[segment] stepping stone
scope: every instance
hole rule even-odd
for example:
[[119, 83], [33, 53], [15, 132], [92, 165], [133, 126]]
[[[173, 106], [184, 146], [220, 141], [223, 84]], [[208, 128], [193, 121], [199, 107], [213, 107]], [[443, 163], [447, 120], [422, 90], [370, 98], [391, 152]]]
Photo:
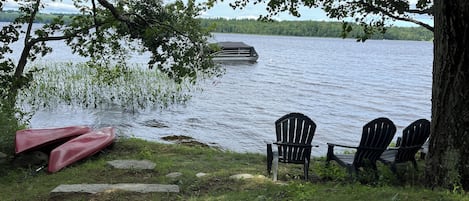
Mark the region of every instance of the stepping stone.
[[197, 177], [199, 178], [204, 177], [208, 175], [209, 174], [205, 173], [199, 172], [201, 173], [197, 173], [196, 176]]
[[250, 179], [254, 177], [253, 175], [249, 174], [236, 174], [238, 175], [234, 175], [230, 176], [230, 179]]
[[162, 192], [166, 192], [164, 193], [170, 192], [179, 193], [179, 186], [175, 185], [153, 184], [143, 184], [123, 183], [118, 184], [75, 184], [67, 185], [63, 184], [58, 186], [51, 191], [51, 194], [75, 193], [85, 193], [92, 194], [99, 193], [107, 191], [120, 190], [134, 192], [143, 193]]
[[114, 168], [119, 169], [135, 169], [146, 170], [150, 170], [154, 169], [156, 165], [152, 162], [147, 160], [115, 160], [111, 161], [108, 161], [107, 164]]
[[228, 178], [233, 179], [251, 179], [255, 178], [259, 179], [263, 179], [267, 178], [263, 175], [255, 175], [255, 176], [251, 174], [235, 174], [237, 175], [233, 175]]
[[174, 172], [167, 174], [166, 177], [172, 178], [176, 178], [182, 176], [182, 173], [178, 172]]

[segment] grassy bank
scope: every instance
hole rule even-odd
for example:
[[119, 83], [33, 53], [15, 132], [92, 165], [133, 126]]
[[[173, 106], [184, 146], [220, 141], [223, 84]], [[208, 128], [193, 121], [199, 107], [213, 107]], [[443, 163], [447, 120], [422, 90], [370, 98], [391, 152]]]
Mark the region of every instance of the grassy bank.
[[[244, 154], [227, 152], [201, 146], [172, 145], [148, 142], [136, 139], [119, 140], [110, 150], [75, 164], [51, 175], [43, 171], [31, 175], [34, 166], [20, 168], [16, 165], [9, 163], [0, 164], [0, 200], [342, 200], [469, 200], [468, 196], [463, 193], [456, 193], [446, 190], [431, 190], [421, 187], [419, 183], [422, 174], [415, 171], [409, 166], [400, 167], [404, 179], [400, 180], [390, 173], [387, 167], [380, 167], [380, 178], [375, 181], [365, 181], [366, 184], [350, 181], [342, 168], [337, 167], [333, 164], [326, 168], [323, 159], [315, 160], [310, 168], [310, 181], [304, 181], [298, 178], [302, 176], [302, 165], [279, 165], [279, 178], [282, 182], [274, 183], [268, 178], [258, 178], [242, 180], [229, 179], [231, 175], [245, 173], [256, 175], [265, 175], [265, 156], [257, 154]], [[144, 183], [177, 184], [181, 189], [181, 193], [161, 193], [143, 194], [114, 191], [92, 195], [83, 195], [79, 194], [50, 197], [49, 192], [60, 184], [79, 184], [82, 183]], [[154, 170], [148, 171], [112, 169], [106, 165], [106, 161], [115, 159], [147, 159], [156, 163]], [[164, 175], [172, 172], [181, 172], [183, 176], [176, 178], [169, 178]], [[205, 177], [198, 178], [194, 175], [201, 172], [208, 173]]]

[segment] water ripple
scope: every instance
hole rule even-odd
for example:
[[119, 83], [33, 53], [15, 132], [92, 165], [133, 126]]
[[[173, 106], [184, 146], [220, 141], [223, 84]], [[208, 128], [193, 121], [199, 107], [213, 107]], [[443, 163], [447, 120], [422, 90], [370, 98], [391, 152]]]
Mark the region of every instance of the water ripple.
[[[33, 117], [32, 126], [37, 127], [71, 124], [91, 124], [132, 125], [119, 128], [132, 135], [151, 140], [157, 140], [161, 137], [170, 134], [182, 134], [206, 143], [215, 143], [226, 149], [241, 152], [265, 152], [265, 143], [275, 139], [274, 121], [288, 112], [301, 112], [312, 118], [318, 124], [313, 143], [321, 146], [313, 150], [313, 155], [318, 156], [325, 155], [327, 148], [326, 142], [356, 145], [360, 139], [362, 125], [375, 118], [385, 116], [393, 120], [399, 129], [395, 137], [400, 136], [402, 128], [418, 118], [430, 118], [431, 99], [432, 43], [428, 42], [396, 41], [377, 41], [371, 40], [364, 43], [357, 43], [353, 40], [318, 38], [246, 35], [230, 34], [214, 34], [217, 41], [242, 41], [255, 47], [261, 57], [256, 64], [226, 64], [227, 72], [223, 77], [203, 85], [204, 91], [193, 95], [193, 99], [184, 106], [175, 106], [166, 111], [153, 111], [132, 115], [114, 111], [102, 111], [98, 113], [87, 110], [64, 116], [60, 112], [42, 111]], [[169, 128], [146, 128], [137, 123], [146, 121], [156, 119], [165, 123]]]

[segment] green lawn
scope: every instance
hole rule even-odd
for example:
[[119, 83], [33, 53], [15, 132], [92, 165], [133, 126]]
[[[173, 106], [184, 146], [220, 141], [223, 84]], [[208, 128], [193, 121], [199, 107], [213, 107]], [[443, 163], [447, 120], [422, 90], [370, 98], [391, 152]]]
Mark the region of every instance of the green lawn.
[[[424, 188], [421, 183], [422, 173], [413, 170], [411, 165], [399, 167], [399, 173], [403, 179], [399, 180], [390, 171], [388, 167], [380, 166], [379, 179], [365, 176], [351, 180], [343, 169], [333, 163], [327, 166], [322, 158], [314, 160], [310, 168], [310, 181], [302, 181], [302, 165], [295, 165], [279, 164], [279, 182], [273, 183], [266, 173], [265, 168], [265, 156], [258, 154], [244, 154], [228, 152], [200, 146], [172, 145], [156, 143], [135, 139], [120, 139], [111, 149], [52, 174], [41, 171], [35, 175], [31, 174], [35, 166], [21, 168], [10, 163], [0, 164], [1, 186], [0, 200], [100, 200], [255, 200], [395, 200], [469, 200], [469, 196], [465, 193], [458, 193], [447, 190], [432, 190]], [[90, 195], [76, 194], [51, 197], [48, 193], [60, 184], [103, 183], [134, 183], [142, 183], [176, 184], [181, 188], [181, 193], [156, 193], [144, 194], [115, 191]], [[156, 163], [156, 167], [152, 170], [119, 170], [108, 167], [105, 162], [116, 159], [147, 159]], [[260, 178], [240, 180], [229, 179], [231, 175], [245, 173], [256, 175], [267, 175], [267, 178]], [[176, 178], [168, 178], [164, 175], [172, 172], [181, 172], [183, 176]], [[195, 176], [199, 172], [208, 173], [205, 177], [199, 178]]]

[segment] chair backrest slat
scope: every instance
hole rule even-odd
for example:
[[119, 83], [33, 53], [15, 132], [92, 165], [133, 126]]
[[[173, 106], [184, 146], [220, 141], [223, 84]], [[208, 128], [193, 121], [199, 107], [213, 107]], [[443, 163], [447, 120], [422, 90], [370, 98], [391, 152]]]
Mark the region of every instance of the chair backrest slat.
[[[313, 138], [316, 127], [316, 124], [308, 117], [300, 113], [291, 113], [282, 117], [275, 122], [277, 142], [288, 143], [295, 144], [310, 145]], [[284, 146], [279, 146], [279, 152], [280, 160], [284, 160], [284, 162], [293, 161], [298, 161], [303, 160], [306, 156], [305, 149], [301, 147]]]
[[363, 126], [362, 137], [359, 145], [353, 162], [355, 167], [359, 167], [364, 166], [367, 161], [371, 164], [375, 164], [376, 162], [392, 140], [396, 132], [396, 128], [393, 122], [387, 118], [382, 117], [373, 120]]

